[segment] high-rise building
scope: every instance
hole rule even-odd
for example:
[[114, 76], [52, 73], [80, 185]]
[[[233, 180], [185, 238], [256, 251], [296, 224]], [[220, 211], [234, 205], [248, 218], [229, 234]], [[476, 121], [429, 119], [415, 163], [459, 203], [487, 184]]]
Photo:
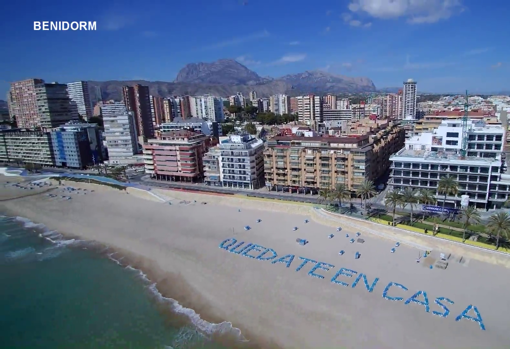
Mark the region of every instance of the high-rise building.
[[104, 126], [104, 135], [108, 149], [109, 162], [113, 164], [127, 164], [135, 162], [132, 155], [137, 154], [139, 149], [134, 112], [129, 110], [122, 101], [113, 103], [106, 104], [102, 107], [102, 111]]
[[417, 82], [412, 79], [408, 79], [404, 84], [402, 99], [402, 119], [407, 120], [412, 120], [416, 119], [417, 105]]
[[349, 109], [350, 109], [350, 100], [346, 98], [335, 101], [337, 102], [336, 103], [336, 109], [342, 110]]
[[193, 104], [192, 97], [190, 96], [185, 96], [180, 98], [180, 105], [181, 117], [184, 118], [189, 118], [193, 116], [191, 112], [191, 105]]
[[322, 100], [320, 96], [310, 95], [300, 96], [296, 97], [298, 104], [298, 113], [299, 121], [304, 123], [314, 128], [316, 128], [319, 123], [322, 122]]
[[4, 130], [0, 131], [0, 162], [12, 162], [30, 164], [36, 164], [44, 166], [55, 166], [55, 159], [52, 146], [51, 137], [49, 132], [35, 131], [21, 131], [17, 129], [13, 129], [9, 130]]
[[323, 109], [326, 110], [332, 110], [337, 109], [337, 96], [329, 94], [323, 97]]
[[76, 82], [67, 83], [67, 88], [69, 97], [72, 102], [76, 103], [77, 110], [80, 117], [86, 121], [92, 117], [92, 105], [90, 95], [89, 87], [87, 81], [80, 81]]
[[29, 79], [27, 80], [19, 81], [11, 83], [10, 90], [8, 94], [8, 100], [9, 112], [11, 120], [15, 119], [17, 123], [18, 127], [32, 129], [40, 126], [40, 120], [37, 105], [36, 85], [44, 83], [44, 80], [40, 79]]
[[203, 154], [207, 152], [209, 138], [202, 133], [198, 133], [188, 130], [182, 130], [178, 131], [163, 132], [155, 139], [149, 139], [144, 146], [144, 160], [146, 173], [158, 179], [171, 181], [196, 182], [203, 180]]
[[288, 114], [290, 106], [289, 105], [290, 100], [286, 95], [282, 94], [277, 94], [270, 97], [270, 111], [275, 114], [278, 115]]
[[124, 103], [128, 110], [134, 112], [136, 123], [137, 136], [145, 140], [154, 136], [154, 127], [152, 117], [149, 87], [138, 84], [131, 86], [123, 86], [123, 97]]
[[399, 119], [399, 117], [402, 113], [402, 95], [400, 94], [388, 94], [384, 100], [383, 103], [383, 116], [388, 119], [393, 119], [391, 120]]
[[102, 93], [100, 86], [92, 86], [89, 90], [91, 102], [92, 105], [96, 105], [99, 102], [103, 102]]
[[37, 97], [37, 106], [39, 118], [39, 128], [48, 129], [58, 127], [70, 121], [79, 119], [76, 103], [72, 102], [68, 94], [66, 84], [61, 84], [54, 82], [56, 83], [45, 83], [37, 84], [35, 89]]
[[151, 96], [151, 107], [153, 115], [154, 123], [154, 124], [158, 126], [162, 124], [165, 117], [164, 101], [165, 99], [161, 97]]
[[292, 114], [297, 114], [298, 112], [298, 102], [296, 97], [290, 97], [289, 106], [289, 113]]
[[257, 95], [256, 91], [250, 91], [249, 96], [249, 100], [252, 101], [256, 101], [257, 99]]

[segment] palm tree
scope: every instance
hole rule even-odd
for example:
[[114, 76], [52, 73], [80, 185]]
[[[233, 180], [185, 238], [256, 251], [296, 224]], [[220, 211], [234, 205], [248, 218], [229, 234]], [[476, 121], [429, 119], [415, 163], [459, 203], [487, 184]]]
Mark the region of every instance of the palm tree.
[[393, 225], [395, 225], [395, 221], [396, 207], [401, 204], [402, 200], [402, 198], [401, 194], [396, 191], [392, 191], [387, 193], [385, 197], [384, 202], [386, 207], [391, 207], [392, 209], [392, 221]]
[[342, 203], [343, 200], [348, 199], [351, 197], [351, 192], [350, 192], [345, 184], [338, 184], [335, 189], [331, 192], [331, 198], [336, 201], [338, 202], [338, 206], [341, 207]]
[[463, 223], [463, 242], [465, 242], [465, 238], [466, 232], [469, 226], [473, 224], [479, 224], [481, 220], [480, 214], [476, 208], [477, 207], [471, 206], [470, 206], [463, 208], [461, 211], [462, 217], [461, 219]]
[[406, 204], [409, 204], [411, 212], [410, 215], [410, 223], [412, 226], [413, 222], [413, 210], [414, 206], [417, 202], [417, 195], [416, 197], [417, 192], [411, 188], [410, 187], [406, 187], [401, 195], [402, 197], [402, 202], [405, 203], [403, 208]]
[[[419, 191], [418, 196], [418, 202], [425, 205], [432, 204], [436, 202], [436, 200], [435, 196], [433, 192], [429, 190], [428, 190], [423, 189]], [[423, 213], [423, 220], [425, 220], [425, 210]]]
[[360, 187], [356, 190], [357, 196], [361, 198], [361, 204], [363, 207], [363, 202], [372, 197], [376, 195], [375, 187], [373, 181], [369, 180], [365, 180], [360, 184]]
[[496, 249], [500, 248], [499, 247], [499, 241], [501, 236], [509, 237], [510, 233], [510, 215], [506, 212], [497, 212], [490, 216], [488, 222], [486, 226], [487, 231], [493, 234], [496, 234]]
[[321, 203], [325, 203], [328, 205], [331, 198], [331, 192], [329, 189], [325, 188], [324, 188], [319, 191], [319, 200]]
[[459, 185], [458, 187], [458, 182], [452, 177], [448, 176], [444, 176], [439, 180], [438, 187], [438, 193], [443, 194], [444, 194], [444, 198], [442, 206], [444, 210], [447, 195], [455, 195], [458, 193]]

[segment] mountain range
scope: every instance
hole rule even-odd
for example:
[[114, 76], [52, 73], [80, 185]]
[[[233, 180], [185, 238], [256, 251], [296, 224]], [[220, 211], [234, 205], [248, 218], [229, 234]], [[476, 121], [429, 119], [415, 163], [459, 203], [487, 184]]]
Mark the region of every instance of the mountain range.
[[120, 100], [122, 95], [122, 86], [140, 84], [149, 86], [151, 94], [156, 96], [165, 97], [180, 95], [195, 95], [210, 94], [224, 97], [240, 92], [247, 96], [250, 91], [255, 91], [259, 97], [267, 97], [274, 94], [280, 94], [297, 95], [311, 93], [345, 93], [376, 92], [375, 84], [368, 77], [350, 77], [328, 73], [323, 71], [306, 71], [302, 73], [287, 75], [278, 78], [262, 77], [237, 61], [230, 59], [222, 59], [211, 63], [191, 63], [182, 68], [173, 82], [136, 80], [126, 81], [89, 81], [89, 86], [100, 86], [103, 100]]

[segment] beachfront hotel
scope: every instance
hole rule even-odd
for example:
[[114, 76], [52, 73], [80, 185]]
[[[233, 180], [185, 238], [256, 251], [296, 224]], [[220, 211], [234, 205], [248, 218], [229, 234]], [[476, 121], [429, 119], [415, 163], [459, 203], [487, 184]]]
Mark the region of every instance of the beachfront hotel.
[[404, 144], [405, 134], [403, 129], [396, 123], [383, 120], [375, 120], [363, 119], [347, 123], [343, 128], [324, 136], [317, 136], [311, 133], [304, 133], [296, 135], [278, 136], [268, 140], [266, 149], [264, 153], [264, 165], [266, 186], [278, 190], [286, 189], [302, 192], [312, 192], [322, 188], [333, 189], [339, 184], [343, 184], [350, 190], [355, 191], [365, 179], [375, 181], [385, 173], [390, 165], [389, 156], [401, 149]]
[[204, 182], [209, 185], [227, 187], [247, 189], [257, 189], [264, 186], [264, 173], [263, 160], [264, 142], [260, 139], [248, 134], [241, 134], [220, 138], [220, 142], [217, 147], [213, 148], [204, 156], [205, 174]]
[[204, 174], [202, 158], [204, 153], [206, 153], [209, 145], [209, 138], [201, 133], [188, 130], [175, 131], [163, 132], [158, 133], [156, 139], [149, 139], [143, 147], [143, 156], [145, 167], [145, 172], [151, 175], [151, 177], [162, 180], [185, 182], [201, 182]]
[[136, 131], [136, 124], [133, 112], [127, 110], [126, 106], [122, 102], [108, 103], [101, 107], [103, 117], [104, 129], [104, 135], [108, 150], [109, 163], [112, 164], [126, 165], [136, 163], [137, 159], [133, 156], [138, 153], [139, 146], [137, 141], [138, 137]]
[[50, 167], [55, 166], [55, 160], [50, 132], [34, 131], [29, 131], [17, 129], [0, 130], [0, 162], [6, 163], [29, 164], [27, 163]]
[[440, 126], [432, 132], [424, 132], [406, 140], [405, 147], [396, 154], [391, 157], [391, 176], [388, 184], [391, 189], [400, 190], [409, 187], [416, 189], [429, 189], [436, 193], [436, 197], [439, 201], [443, 201], [444, 195], [437, 192], [437, 188], [440, 178], [444, 175], [452, 177], [459, 183], [459, 192], [456, 196], [447, 195], [446, 202], [447, 207], [459, 207], [463, 195], [468, 195], [470, 203], [476, 207], [485, 209], [500, 208], [508, 198], [510, 190], [510, 176], [501, 173], [502, 163], [502, 153], [505, 131], [500, 125], [489, 125], [482, 121], [468, 121], [467, 128], [468, 145], [466, 157], [461, 156], [462, 138], [462, 120], [443, 120]]

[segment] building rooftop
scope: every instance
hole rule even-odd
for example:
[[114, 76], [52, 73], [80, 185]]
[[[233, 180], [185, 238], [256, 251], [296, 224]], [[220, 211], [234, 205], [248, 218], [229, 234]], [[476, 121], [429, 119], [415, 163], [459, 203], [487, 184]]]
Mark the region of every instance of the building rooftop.
[[338, 136], [316, 136], [312, 137], [298, 136], [293, 135], [291, 136], [276, 136], [271, 140], [278, 141], [286, 141], [290, 142], [292, 141], [315, 142], [319, 141], [326, 143], [356, 143], [365, 139], [369, 139], [369, 135], [365, 134], [366, 135], [357, 135], [337, 137]]
[[499, 161], [494, 158], [469, 157], [467, 156], [462, 158], [460, 154], [449, 152], [440, 152], [420, 150], [408, 149], [404, 148], [391, 157], [393, 161], [398, 161], [397, 157], [398, 158], [404, 158], [420, 160], [427, 161], [445, 162], [462, 163], [469, 163], [474, 162], [488, 164]]
[[207, 122], [205, 120], [195, 117], [186, 118], [184, 119], [180, 117], [177, 117], [171, 122], [167, 124], [178, 123], [198, 123], [203, 124], [201, 123]]

